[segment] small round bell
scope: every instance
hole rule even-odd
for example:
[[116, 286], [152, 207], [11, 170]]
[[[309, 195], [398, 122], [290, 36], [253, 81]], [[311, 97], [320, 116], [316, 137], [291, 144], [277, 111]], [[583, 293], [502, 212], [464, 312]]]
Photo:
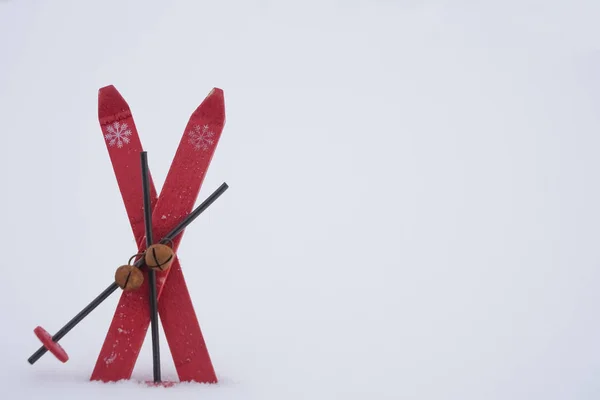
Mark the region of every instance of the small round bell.
[[175, 257], [173, 250], [169, 246], [162, 244], [155, 244], [147, 248], [145, 255], [145, 262], [148, 267], [155, 270], [164, 271], [168, 270], [170, 268]]
[[144, 280], [143, 273], [136, 267], [132, 265], [122, 265], [116, 270], [115, 275], [115, 281], [119, 287], [126, 291], [130, 291], [138, 289], [142, 284]]

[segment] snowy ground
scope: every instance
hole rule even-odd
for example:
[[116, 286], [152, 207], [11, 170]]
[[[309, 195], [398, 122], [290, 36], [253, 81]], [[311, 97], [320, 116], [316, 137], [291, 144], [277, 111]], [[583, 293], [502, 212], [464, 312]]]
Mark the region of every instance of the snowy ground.
[[[0, 2], [0, 109], [3, 265], [6, 271], [0, 284], [0, 381], [3, 399], [342, 399], [579, 400], [600, 398], [600, 294], [600, 52], [599, 2], [595, 1], [350, 0], [177, 2], [157, 1], [12, 1]], [[32, 331], [38, 324], [55, 331], [110, 283], [115, 269], [136, 251], [96, 117], [97, 89], [113, 83], [130, 103], [159, 189], [189, 116], [214, 85], [225, 90], [228, 122], [199, 198], [203, 199], [225, 180], [232, 188], [186, 232], [179, 254], [220, 383], [212, 386], [182, 385], [165, 391], [131, 382], [103, 385], [88, 380], [119, 296], [115, 294], [61, 341], [72, 359], [65, 365], [47, 356], [32, 367], [25, 361], [39, 345]], [[133, 376], [137, 382], [152, 377], [148, 339]], [[164, 376], [176, 376], [163, 341]]]

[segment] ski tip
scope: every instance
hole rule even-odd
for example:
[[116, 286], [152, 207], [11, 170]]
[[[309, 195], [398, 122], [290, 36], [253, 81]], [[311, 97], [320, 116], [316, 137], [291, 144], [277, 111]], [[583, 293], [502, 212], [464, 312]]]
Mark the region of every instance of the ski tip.
[[203, 118], [210, 118], [216, 123], [223, 123], [225, 116], [225, 110], [223, 89], [218, 88], [213, 88], [202, 102], [197, 108], [192, 115], [191, 119]]
[[219, 88], [215, 87], [209, 92], [209, 93], [207, 97], [216, 96], [223, 98], [224, 97], [223, 90]]
[[128, 117], [130, 114], [129, 106], [117, 89], [112, 84], [99, 89], [98, 96], [98, 116], [101, 123], [108, 122], [103, 120], [110, 120], [118, 118], [119, 116]]
[[224, 94], [222, 89], [214, 87], [208, 94], [202, 104], [208, 103], [212, 104], [216, 104], [220, 103], [224, 105]]
[[100, 92], [104, 90], [111, 90], [111, 89], [116, 91], [116, 87], [115, 89], [114, 85], [109, 85], [105, 86], [99, 89], [99, 93]]

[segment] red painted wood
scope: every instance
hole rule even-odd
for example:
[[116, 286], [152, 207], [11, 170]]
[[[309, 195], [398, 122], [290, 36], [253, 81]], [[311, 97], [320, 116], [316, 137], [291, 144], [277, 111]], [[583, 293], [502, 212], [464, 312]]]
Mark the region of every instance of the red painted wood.
[[[153, 217], [153, 234], [156, 239], [161, 238], [192, 210], [206, 172], [218, 143], [225, 122], [223, 92], [215, 88], [193, 114], [189, 121], [159, 198], [152, 191]], [[167, 340], [181, 381], [216, 382], [216, 377], [177, 258], [170, 270], [156, 275], [159, 300], [159, 312]], [[107, 138], [107, 147], [136, 240], [140, 243], [140, 250], [144, 250], [143, 208], [139, 154], [142, 149], [140, 141], [127, 104], [113, 86], [99, 90], [99, 119]], [[141, 288], [134, 292], [123, 292], [92, 375], [91, 380], [112, 381], [130, 378], [149, 325], [148, 283], [146, 279]], [[118, 148], [118, 141], [112, 143], [116, 126], [114, 122], [124, 121], [130, 130], [129, 141]], [[172, 246], [176, 251], [183, 234], [179, 234]], [[167, 298], [162, 296], [165, 287]], [[126, 148], [130, 144], [132, 149]]]
[[204, 383], [217, 383], [217, 377], [193, 306], [191, 302], [186, 300], [190, 297], [180, 265], [174, 263], [158, 304], [159, 313], [165, 334], [180, 381], [192, 381]]
[[34, 329], [34, 332], [38, 338], [42, 343], [46, 349], [52, 353], [60, 362], [66, 363], [69, 358], [66, 352], [59, 343], [53, 341], [51, 335], [45, 330], [40, 326], [39, 326]]
[[[143, 207], [143, 199], [141, 181], [141, 175], [140, 154], [143, 150], [132, 114], [127, 103], [115, 87], [111, 85], [99, 90], [98, 107], [98, 118], [107, 146], [109, 155], [134, 236], [137, 243], [145, 234]], [[150, 175], [151, 205], [154, 209], [157, 197], [156, 190]], [[122, 138], [111, 145], [110, 138], [120, 133]]]
[[[157, 212], [153, 214], [153, 222], [158, 228], [153, 231], [157, 238], [163, 237], [184, 218], [191, 212], [224, 127], [225, 121], [225, 112], [223, 90], [215, 88], [191, 116], [179, 145], [175, 158], [184, 168], [173, 162], [157, 203], [157, 210], [163, 200], [168, 204], [175, 201], [180, 206], [170, 215], [163, 215]], [[157, 273], [157, 285], [161, 297], [158, 306], [160, 316], [165, 334], [180, 380], [208, 383], [216, 383], [217, 379], [196, 315], [189, 293], [178, 261], [168, 271]], [[172, 244], [177, 248], [183, 235], [179, 235]], [[202, 142], [197, 139], [203, 134], [207, 135], [208, 142]], [[166, 216], [167, 223], [159, 226], [159, 221], [164, 221]], [[168, 285], [160, 285], [168, 277]]]

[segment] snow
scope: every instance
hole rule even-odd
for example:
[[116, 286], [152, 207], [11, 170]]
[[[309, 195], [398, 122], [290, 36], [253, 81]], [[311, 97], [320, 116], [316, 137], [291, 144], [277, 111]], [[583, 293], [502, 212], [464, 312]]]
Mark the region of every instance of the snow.
[[[100, 1], [0, 2], [0, 108], [3, 266], [6, 270], [0, 283], [0, 381], [5, 399], [329, 399], [583, 400], [600, 398], [599, 252], [600, 234], [600, 74], [598, 1], [337, 0], [184, 2]], [[32, 367], [26, 360], [40, 346], [32, 330], [39, 324], [54, 333], [110, 283], [114, 273], [136, 250], [97, 119], [97, 89], [113, 83], [131, 106], [157, 187], [161, 186], [190, 114], [214, 86], [225, 90], [227, 122], [198, 203], [225, 181], [231, 188], [186, 231], [178, 253], [220, 383], [216, 385], [181, 384], [169, 389], [148, 387], [139, 383], [152, 378], [151, 350], [147, 339], [131, 382], [104, 384], [88, 381], [119, 297], [115, 293], [60, 342], [71, 358], [65, 365], [47, 355]], [[161, 343], [164, 378], [177, 378], [164, 337]]]

